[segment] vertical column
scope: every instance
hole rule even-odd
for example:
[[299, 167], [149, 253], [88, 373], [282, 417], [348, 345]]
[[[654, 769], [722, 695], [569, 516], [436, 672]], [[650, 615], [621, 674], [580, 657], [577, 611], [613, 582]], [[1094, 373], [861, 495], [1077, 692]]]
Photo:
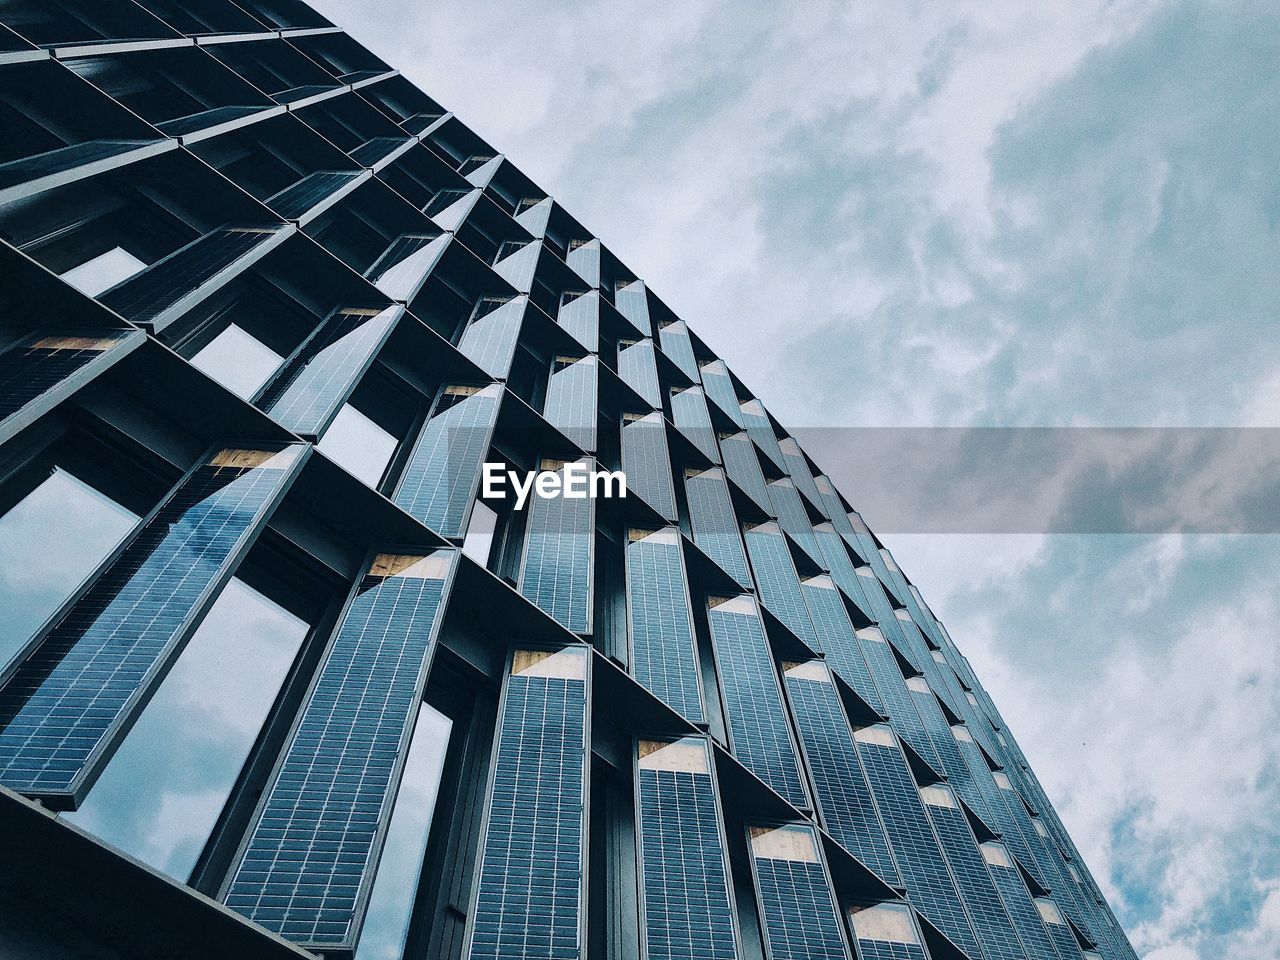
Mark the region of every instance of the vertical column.
[[636, 807], [643, 956], [648, 960], [738, 960], [740, 955], [738, 931], [728, 869], [725, 838], [708, 742], [698, 736], [674, 741], [641, 740], [637, 742]]
[[631, 670], [639, 682], [692, 723], [701, 724], [705, 722], [700, 671], [692, 621], [689, 592], [679, 535], [675, 527], [656, 531], [630, 530], [626, 552], [626, 591]]
[[802, 664], [784, 664], [784, 681], [814, 789], [817, 810], [822, 824], [835, 839], [890, 885], [897, 886], [901, 881], [885, 835], [884, 827], [874, 805], [849, 724], [826, 666], [819, 659]]
[[[591, 632], [594, 542], [594, 499], [590, 497], [569, 497], [562, 494], [554, 497], [532, 496], [527, 506], [529, 516], [518, 590], [570, 631], [585, 634]], [[555, 460], [543, 460], [541, 470], [565, 473], [568, 464]], [[574, 463], [589, 470], [594, 462], [588, 457]]]
[[813, 827], [803, 824], [787, 824], [778, 826], [752, 826], [748, 829], [759, 911], [771, 960], [849, 960], [849, 953], [841, 927], [840, 915]]
[[271, 449], [219, 449], [184, 478], [155, 513], [137, 529], [127, 547], [100, 569], [88, 590], [68, 606], [36, 642], [0, 692], [0, 784], [73, 810], [127, 727], [232, 572], [305, 461], [307, 448], [296, 444]]
[[455, 564], [456, 551], [443, 549], [420, 554], [379, 554], [352, 593], [229, 874], [221, 897], [229, 907], [289, 939], [315, 950], [352, 950], [360, 929], [375, 868], [391, 816]]
[[461, 537], [465, 530], [467, 517], [479, 485], [484, 458], [489, 448], [502, 397], [502, 387], [494, 383], [488, 386], [452, 385], [445, 387], [435, 413], [425, 425], [415, 443], [402, 476], [392, 499], [408, 513], [445, 537]]
[[491, 782], [477, 886], [465, 956], [473, 960], [530, 957], [576, 960], [584, 955], [587, 787], [589, 770], [588, 693], [589, 651], [585, 645], [553, 651], [518, 649], [514, 654], [499, 713]]
[[775, 663], [755, 601], [751, 596], [745, 594], [730, 598], [712, 598], [709, 602], [709, 624], [723, 698], [730, 743], [733, 753], [749, 769], [791, 803], [800, 808], [807, 808], [809, 804], [784, 706]]

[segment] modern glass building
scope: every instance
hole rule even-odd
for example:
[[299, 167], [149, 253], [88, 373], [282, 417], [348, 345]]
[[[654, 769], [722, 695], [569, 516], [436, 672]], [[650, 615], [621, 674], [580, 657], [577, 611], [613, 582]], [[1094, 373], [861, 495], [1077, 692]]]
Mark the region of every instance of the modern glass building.
[[[4, 957], [675, 960], [1086, 960], [1134, 960], [1131, 947], [996, 707], [914, 585], [810, 456], [704, 341], [568, 211], [460, 120], [318, 14], [294, 0], [14, 0], [0, 4], [0, 952]], [[485, 464], [515, 471], [625, 470], [631, 484], [625, 499], [485, 496]]]

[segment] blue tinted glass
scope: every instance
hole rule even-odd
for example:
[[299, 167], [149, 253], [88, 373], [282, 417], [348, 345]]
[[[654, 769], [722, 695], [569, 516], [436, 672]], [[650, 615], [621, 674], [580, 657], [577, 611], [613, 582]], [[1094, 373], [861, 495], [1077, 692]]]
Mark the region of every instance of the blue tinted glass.
[[584, 450], [594, 451], [596, 447], [596, 422], [598, 415], [597, 391], [598, 381], [597, 357], [588, 356], [580, 359], [559, 361], [548, 382], [544, 407], [544, 417]]
[[479, 484], [482, 467], [496, 421], [501, 398], [501, 388], [493, 385], [483, 389], [462, 387], [447, 388], [442, 402], [457, 401], [434, 415], [424, 427], [415, 444], [393, 499], [404, 510], [443, 536], [458, 537], [463, 535], [468, 507]]
[[741, 432], [720, 439], [720, 448], [723, 454], [725, 468], [729, 477], [762, 507], [772, 512], [772, 507], [754, 444], [745, 432]]
[[359, 171], [315, 171], [264, 201], [267, 205], [283, 219], [289, 220], [298, 219], [362, 175]]
[[743, 425], [741, 409], [732, 380], [724, 361], [716, 360], [703, 366], [700, 371], [702, 383], [709, 399], [713, 402], [739, 426]]
[[297, 354], [259, 402], [260, 406], [285, 427], [302, 435], [312, 436], [319, 435], [345, 401], [387, 337], [400, 313], [400, 309], [392, 307], [380, 311], [352, 308], [341, 309], [331, 316]]
[[[1025, 956], [1011, 920], [1005, 910], [964, 814], [956, 803], [953, 795], [945, 787], [928, 790], [925, 805], [969, 917], [986, 957], [990, 960], [1024, 960]], [[944, 803], [928, 802], [930, 796], [936, 794]]]
[[661, 325], [659, 332], [659, 339], [663, 352], [696, 384], [699, 379], [699, 372], [689, 331], [683, 320]]
[[660, 412], [655, 411], [639, 419], [623, 423], [622, 431], [622, 468], [627, 477], [628, 492], [638, 495], [665, 518], [672, 521], [677, 519], [674, 487], [671, 475], [671, 464], [664, 420]]
[[688, 590], [678, 533], [673, 527], [630, 541], [626, 551], [626, 585], [632, 673], [644, 686], [691, 722], [700, 724], [705, 720]]
[[739, 956], [735, 921], [715, 785], [705, 742], [693, 737], [669, 745], [641, 741], [637, 775], [637, 828], [641, 877], [642, 931], [648, 960], [736, 960]]
[[617, 372], [623, 381], [629, 386], [653, 408], [657, 409], [661, 407], [661, 401], [654, 346], [652, 340], [642, 340], [621, 348], [617, 357]]
[[846, 609], [837, 589], [829, 577], [821, 576], [802, 581], [801, 589], [829, 666], [871, 706], [878, 712], [884, 712], [879, 695], [864, 658]]
[[356, 952], [356, 960], [401, 960], [428, 841], [452, 726], [450, 719], [424, 703], [419, 711], [406, 761], [404, 774], [399, 787]]
[[223, 896], [229, 907], [297, 943], [320, 945], [349, 945], [358, 924], [361, 895], [373, 878], [369, 876], [397, 793], [400, 759], [407, 747], [412, 723], [418, 712], [454, 554], [444, 549], [425, 556], [379, 555], [357, 588], [325, 654], [315, 682], [264, 797]]
[[155, 322], [167, 311], [224, 272], [232, 269], [239, 261], [282, 234], [284, 227], [266, 226], [262, 227], [229, 227], [213, 230], [103, 294], [99, 299], [118, 313], [136, 322]]
[[799, 578], [787, 544], [776, 524], [769, 523], [748, 529], [744, 536], [753, 571], [764, 605], [788, 628], [816, 651], [821, 649], [800, 586]]
[[781, 479], [768, 484], [769, 500], [774, 512], [778, 517], [781, 528], [793, 538], [815, 562], [821, 566], [823, 559], [815, 538], [809, 517], [803, 504], [802, 498], [793, 481], [789, 479]]
[[543, 497], [533, 494], [526, 506], [529, 513], [524, 556], [519, 585], [520, 592], [572, 632], [585, 633], [590, 631], [592, 567], [594, 551], [594, 502], [591, 498]]
[[501, 960], [516, 956], [571, 960], [582, 957], [581, 935], [585, 869], [584, 844], [587, 754], [587, 651], [585, 647], [552, 653], [517, 651], [499, 717], [493, 776], [468, 957]]
[[386, 296], [393, 300], [408, 302], [419, 291], [447, 247], [450, 239], [448, 234], [430, 235], [405, 235], [398, 237], [366, 272], [366, 277]]
[[721, 470], [712, 469], [686, 476], [685, 487], [694, 542], [741, 585], [749, 589], [753, 586], [742, 539], [727, 483]]
[[215, 824], [307, 632], [307, 625], [235, 578], [229, 582], [91, 790], [85, 803], [67, 818], [89, 832], [179, 880], [186, 880]]
[[[858, 752], [911, 903], [972, 958], [983, 957], [936, 838], [925, 814], [917, 787], [898, 744], [869, 741], [860, 734], [857, 739]], [[886, 728], [873, 728], [882, 731], [892, 740]]]
[[303, 461], [298, 445], [280, 451], [224, 450], [190, 474], [125, 549], [97, 578], [93, 585], [57, 623], [0, 692], [0, 780], [13, 789], [42, 796], [64, 796], [72, 794], [120, 733], [122, 725], [180, 642], [202, 604], [222, 584]]
[[565, 302], [560, 306], [557, 317], [557, 322], [589, 350], [595, 353], [599, 348], [599, 328], [600, 296], [598, 292], [592, 291]]
[[789, 668], [783, 677], [812, 779], [822, 823], [834, 838], [889, 884], [898, 885], [900, 881], [881, 823], [872, 803], [865, 775], [861, 768], [852, 734], [835, 689], [825, 668], [817, 661]]
[[721, 684], [730, 743], [734, 754], [757, 776], [795, 806], [805, 809], [808, 803], [783, 703], [774, 661], [759, 615], [751, 598], [745, 595], [713, 605], [707, 615]]
[[509, 375], [527, 302], [526, 298], [520, 296], [472, 320], [464, 332], [457, 349], [495, 379], [506, 379]]
[[[1029, 891], [1015, 865], [988, 861], [987, 866], [1006, 912], [1012, 920], [1027, 956], [1033, 960], [1053, 960], [1059, 955], [1033, 902]], [[1007, 850], [1003, 859], [1008, 860]]]
[[671, 402], [673, 421], [678, 429], [688, 437], [710, 461], [720, 463], [720, 455], [714, 431], [706, 403], [705, 395], [700, 387], [692, 387], [672, 394]]
[[615, 306], [645, 337], [653, 335], [649, 309], [647, 288], [642, 281], [635, 281], [618, 288], [615, 293]]
[[774, 828], [751, 827], [751, 845], [761, 918], [771, 960], [847, 960], [848, 954], [834, 897], [819, 855], [817, 838], [812, 828], [798, 824]]

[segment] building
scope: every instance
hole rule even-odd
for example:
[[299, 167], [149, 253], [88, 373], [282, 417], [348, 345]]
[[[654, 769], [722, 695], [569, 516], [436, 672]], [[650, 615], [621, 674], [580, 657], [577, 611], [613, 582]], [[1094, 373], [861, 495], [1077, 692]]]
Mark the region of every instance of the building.
[[[381, 60], [296, 0], [21, 0], [0, 6], [0, 847], [0, 952], [9, 957], [591, 958], [1129, 960], [1135, 955], [995, 706], [915, 587], [822, 471], [715, 353], [603, 244], [510, 161]], [[484, 463], [516, 472], [625, 471], [626, 498], [481, 497]]]

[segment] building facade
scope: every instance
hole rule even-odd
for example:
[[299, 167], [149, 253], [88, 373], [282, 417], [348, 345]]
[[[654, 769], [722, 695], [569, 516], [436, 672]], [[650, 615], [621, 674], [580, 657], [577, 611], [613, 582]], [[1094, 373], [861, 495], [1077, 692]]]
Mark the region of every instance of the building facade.
[[[993, 703], [920, 593], [808, 454], [703, 340], [571, 214], [448, 111], [315, 12], [294, 0], [18, 0], [0, 5], [0, 815], [0, 953], [14, 957], [590, 958], [594, 960], [879, 960], [1133, 960], [1134, 952]], [[524, 474], [623, 470], [626, 498], [485, 496], [484, 464]]]

